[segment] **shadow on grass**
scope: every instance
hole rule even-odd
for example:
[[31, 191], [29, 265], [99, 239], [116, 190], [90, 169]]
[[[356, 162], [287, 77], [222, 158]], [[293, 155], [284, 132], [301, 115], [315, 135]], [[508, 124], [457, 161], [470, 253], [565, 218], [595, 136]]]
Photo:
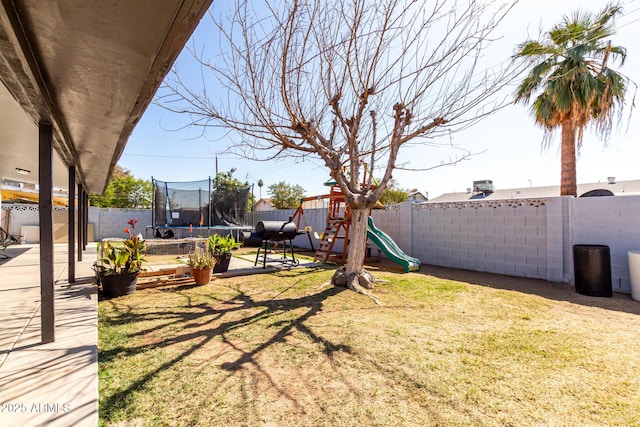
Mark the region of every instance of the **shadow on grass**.
[[[296, 330], [305, 335], [312, 341], [320, 345], [324, 354], [331, 358], [334, 352], [352, 352], [348, 346], [335, 344], [314, 332], [304, 323], [322, 310], [325, 300], [345, 290], [333, 287], [325, 288], [314, 294], [295, 298], [280, 298], [289, 288], [269, 299], [259, 300], [235, 287], [231, 289], [236, 293], [232, 298], [221, 300], [212, 295], [206, 296], [215, 300], [215, 309], [210, 301], [194, 304], [192, 296], [175, 288], [161, 291], [178, 293], [186, 298], [186, 302], [172, 307], [159, 308], [149, 312], [138, 312], [131, 306], [111, 302], [118, 310], [117, 314], [101, 322], [114, 326], [142, 322], [155, 322], [153, 326], [136, 332], [130, 336], [144, 336], [158, 330], [175, 328], [180, 331], [176, 335], [158, 342], [136, 346], [119, 346], [113, 349], [100, 351], [98, 356], [101, 364], [132, 356], [156, 349], [160, 349], [179, 344], [190, 346], [174, 357], [143, 375], [125, 388], [108, 397], [100, 406], [100, 418], [108, 420], [114, 412], [133, 403], [131, 399], [135, 392], [144, 389], [153, 378], [172, 367], [205, 346], [214, 339], [222, 342], [240, 354], [233, 360], [221, 364], [219, 368], [228, 371], [230, 376], [248, 364], [271, 380], [272, 385], [279, 388], [258, 362], [256, 356], [269, 347], [285, 341], [287, 336]], [[275, 332], [247, 351], [240, 348], [230, 339], [229, 334], [271, 317], [294, 312], [300, 309], [305, 310], [295, 317], [275, 321], [268, 327]], [[306, 274], [290, 271], [285, 273], [289, 277]], [[233, 315], [233, 320], [223, 321], [226, 315]], [[295, 402], [296, 397], [283, 393]]]
[[551, 282], [540, 279], [535, 279], [458, 269], [428, 265], [423, 265], [419, 273], [447, 280], [453, 280], [496, 289], [509, 290], [534, 295], [553, 300], [569, 302], [576, 304], [635, 314], [640, 314], [640, 303], [632, 300], [628, 294], [614, 293], [612, 298], [592, 297], [576, 293], [574, 286], [564, 283]]

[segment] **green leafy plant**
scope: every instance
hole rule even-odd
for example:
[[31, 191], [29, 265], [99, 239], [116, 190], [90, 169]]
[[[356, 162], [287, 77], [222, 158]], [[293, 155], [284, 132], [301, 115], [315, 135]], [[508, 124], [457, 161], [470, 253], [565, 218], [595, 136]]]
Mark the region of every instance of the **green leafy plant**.
[[205, 269], [212, 268], [216, 265], [216, 260], [210, 252], [197, 248], [194, 252], [189, 254], [187, 258], [187, 265], [193, 269]]
[[300, 203], [300, 199], [305, 197], [305, 189], [299, 185], [292, 185], [283, 181], [268, 186], [268, 193], [271, 197], [274, 205], [277, 209], [296, 209]]
[[103, 194], [98, 194], [92, 193], [88, 195], [92, 206], [104, 207], [127, 208], [140, 208], [149, 209], [152, 207], [153, 187], [152, 181], [134, 177], [129, 170], [116, 165], [113, 175]]
[[99, 272], [106, 276], [138, 272], [142, 270], [142, 264], [146, 261], [143, 256], [146, 249], [146, 245], [143, 239], [139, 235], [135, 235], [135, 224], [140, 221], [137, 219], [132, 219], [127, 222], [132, 227], [123, 229], [130, 237], [120, 245], [110, 242], [106, 242], [106, 248], [105, 255], [102, 257], [98, 266]]
[[225, 255], [231, 253], [231, 251], [239, 247], [240, 247], [240, 243], [237, 243], [232, 235], [226, 236], [222, 236], [215, 234], [208, 237], [208, 245], [210, 253], [217, 255]]

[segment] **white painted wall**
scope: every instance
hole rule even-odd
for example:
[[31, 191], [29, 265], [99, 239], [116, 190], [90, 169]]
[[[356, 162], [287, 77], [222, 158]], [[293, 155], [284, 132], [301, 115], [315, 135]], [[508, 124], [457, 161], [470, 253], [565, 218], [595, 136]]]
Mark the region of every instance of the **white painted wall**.
[[571, 199], [570, 209], [571, 223], [571, 241], [575, 244], [602, 244], [610, 247], [613, 291], [630, 291], [630, 284], [627, 252], [632, 249], [640, 249], [640, 196], [624, 196], [622, 197], [588, 198]]
[[[130, 219], [136, 218], [140, 220], [136, 225], [135, 229], [136, 233], [141, 232], [145, 237], [145, 227], [151, 225], [151, 210], [137, 209], [118, 209], [114, 208], [110, 209], [90, 207], [88, 214], [88, 222], [94, 226], [95, 240], [98, 241], [104, 238], [115, 237], [125, 238], [124, 228], [130, 227], [127, 223]], [[17, 206], [5, 205], [3, 207], [4, 215], [9, 215], [10, 233], [17, 235], [21, 234], [21, 226], [39, 226], [39, 215], [37, 206]], [[58, 218], [57, 223], [66, 224], [68, 217], [66, 208], [55, 208], [56, 213], [61, 212], [65, 213], [61, 215], [55, 214], [53, 219]]]
[[464, 269], [548, 280], [558, 282], [574, 283], [573, 244], [600, 244], [609, 246], [611, 255], [612, 285], [615, 292], [630, 292], [630, 284], [627, 251], [640, 248], [640, 196], [586, 198], [558, 197], [545, 199], [492, 201], [486, 202], [403, 204], [372, 213], [376, 225], [392, 237], [406, 253], [420, 259], [423, 263]]
[[507, 205], [474, 207], [447, 207], [428, 203], [419, 205], [414, 208], [414, 228], [417, 232], [413, 240], [413, 255], [426, 263], [459, 268], [536, 278], [547, 278], [546, 245], [546, 207], [523, 206], [515, 208]]
[[126, 209], [89, 207], [88, 222], [94, 224], [96, 242], [111, 237], [127, 238], [124, 228], [130, 228], [127, 222], [132, 219], [138, 219], [139, 221], [135, 227], [136, 234], [141, 233], [144, 237], [152, 238], [152, 235], [146, 236], [146, 227], [152, 225], [152, 217], [151, 210], [147, 209]]

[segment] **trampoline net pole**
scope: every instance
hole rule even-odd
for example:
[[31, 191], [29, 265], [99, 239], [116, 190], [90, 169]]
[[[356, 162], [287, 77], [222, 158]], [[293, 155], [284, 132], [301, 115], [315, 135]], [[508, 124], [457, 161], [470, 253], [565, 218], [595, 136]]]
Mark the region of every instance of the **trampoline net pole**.
[[151, 211], [152, 219], [151, 217], [152, 234], [152, 238], [156, 236], [153, 235], [153, 231], [155, 228], [155, 207], [156, 189], [156, 185], [155, 180], [152, 175], [151, 179], [152, 181], [152, 201], [151, 199], [152, 205]]

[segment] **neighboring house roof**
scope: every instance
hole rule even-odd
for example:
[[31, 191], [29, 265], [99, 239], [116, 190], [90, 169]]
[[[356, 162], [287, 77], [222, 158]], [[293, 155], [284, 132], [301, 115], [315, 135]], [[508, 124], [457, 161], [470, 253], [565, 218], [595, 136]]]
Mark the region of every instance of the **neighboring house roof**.
[[[482, 200], [527, 199], [549, 197], [558, 197], [560, 194], [560, 185], [555, 186], [535, 187], [528, 187], [505, 189], [497, 189], [492, 193], [486, 194], [474, 192], [446, 193], [428, 201], [434, 203]], [[629, 195], [640, 195], [640, 180], [630, 180], [628, 181], [616, 181], [613, 183], [605, 182], [578, 184], [577, 189], [578, 197], [597, 190], [603, 190], [610, 191], [614, 196]], [[601, 195], [602, 191], [592, 195]]]
[[311, 200], [308, 200], [304, 201], [302, 205], [303, 209], [315, 209], [326, 208], [329, 204], [329, 200], [327, 199], [315, 199]]
[[409, 192], [407, 197], [409, 201], [420, 202], [424, 202], [428, 201], [428, 198], [419, 191], [412, 191], [410, 192]]
[[[326, 208], [328, 205], [328, 199], [314, 199], [304, 201], [302, 205], [303, 209], [313, 209]], [[259, 200], [253, 205], [255, 210], [277, 210], [271, 198], [263, 198]]]
[[272, 199], [268, 198], [260, 198], [254, 205], [254, 209], [257, 210], [274, 210], [275, 208], [274, 203], [273, 205]]

